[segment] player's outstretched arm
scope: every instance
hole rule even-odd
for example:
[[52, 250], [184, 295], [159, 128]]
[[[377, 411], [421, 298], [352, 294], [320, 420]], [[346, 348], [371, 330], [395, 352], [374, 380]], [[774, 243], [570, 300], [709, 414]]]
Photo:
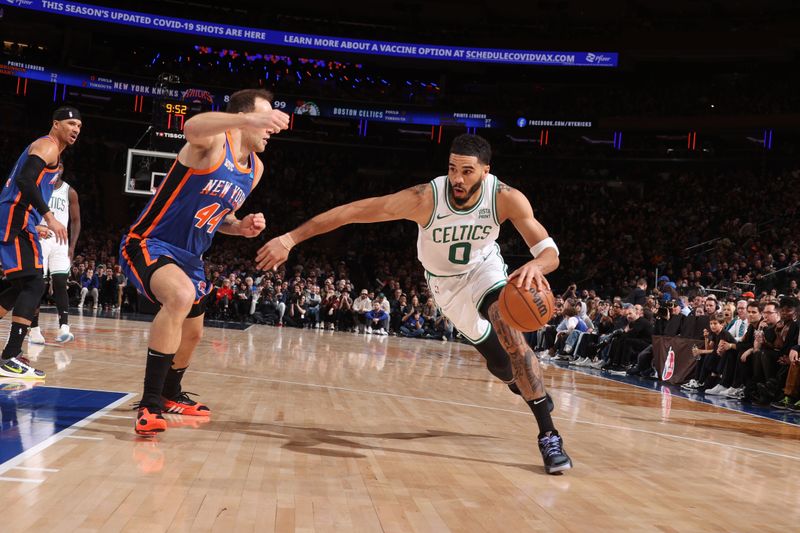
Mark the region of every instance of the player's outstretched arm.
[[258, 268], [265, 270], [274, 268], [285, 262], [291, 249], [296, 245], [312, 237], [332, 231], [346, 224], [381, 222], [404, 219], [413, 221], [424, 226], [429, 219], [433, 209], [433, 194], [430, 184], [423, 184], [385, 196], [368, 198], [339, 206], [318, 215], [288, 233], [271, 240], [259, 249], [256, 259]]
[[509, 281], [513, 281], [518, 287], [523, 287], [528, 291], [532, 285], [540, 289], [550, 289], [549, 284], [544, 276], [557, 269], [559, 262], [558, 250], [545, 228], [534, 217], [533, 210], [527, 198], [519, 191], [501, 183], [498, 189], [497, 197], [498, 213], [500, 221], [510, 220], [530, 248], [534, 258], [512, 273], [509, 277]]
[[188, 143], [194, 147], [202, 149], [209, 149], [213, 147], [218, 136], [222, 135], [226, 130], [241, 128], [249, 128], [277, 133], [288, 128], [289, 118], [287, 114], [275, 109], [265, 111], [242, 113], [208, 112], [196, 115], [188, 120], [184, 127], [184, 134]]

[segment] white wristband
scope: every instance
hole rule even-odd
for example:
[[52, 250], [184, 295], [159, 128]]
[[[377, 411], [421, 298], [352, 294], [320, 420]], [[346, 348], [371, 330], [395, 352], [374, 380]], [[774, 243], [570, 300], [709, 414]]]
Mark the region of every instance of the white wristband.
[[535, 258], [543, 252], [546, 248], [553, 248], [555, 251], [557, 256], [559, 256], [559, 250], [555, 242], [551, 237], [547, 237], [530, 248], [530, 251], [533, 257]]

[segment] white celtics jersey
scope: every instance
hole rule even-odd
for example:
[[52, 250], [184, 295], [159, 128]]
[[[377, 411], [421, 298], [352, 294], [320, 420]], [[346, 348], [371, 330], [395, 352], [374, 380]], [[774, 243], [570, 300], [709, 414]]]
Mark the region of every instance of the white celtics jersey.
[[[66, 227], [68, 226], [69, 218], [69, 193], [70, 187], [68, 183], [62, 181], [62, 185], [58, 188], [53, 190], [53, 192], [49, 202], [49, 207], [55, 218]], [[47, 225], [43, 220], [42, 225]]]
[[449, 181], [447, 176], [440, 176], [431, 181], [434, 193], [434, 210], [427, 225], [419, 227], [417, 246], [419, 259], [426, 271], [435, 276], [454, 276], [468, 272], [497, 250], [496, 241], [498, 237], [500, 225], [496, 206], [496, 194], [499, 181], [496, 176], [489, 173], [483, 181], [479, 199], [475, 205], [465, 210], [458, 210], [449, 201]]

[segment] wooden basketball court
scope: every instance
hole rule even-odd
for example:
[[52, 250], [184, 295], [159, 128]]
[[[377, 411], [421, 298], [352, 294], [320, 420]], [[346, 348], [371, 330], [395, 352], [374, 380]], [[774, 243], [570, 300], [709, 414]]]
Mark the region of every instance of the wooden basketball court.
[[[134, 436], [132, 402], [138, 399], [143, 378], [148, 323], [85, 317], [72, 317], [76, 341], [63, 347], [45, 346], [36, 365], [48, 372], [46, 387], [127, 392], [85, 420], [37, 445], [31, 427], [48, 421], [43, 406], [23, 400], [34, 389], [8, 393], [19, 423], [9, 423], [4, 409], [2, 446], [14, 439], [26, 450], [0, 466], [0, 489], [3, 495], [2, 532], [104, 531], [347, 532], [658, 531], [662, 532], [731, 531], [792, 531], [800, 525], [800, 427], [740, 413], [548, 365], [546, 382], [558, 405], [554, 415], [576, 468], [560, 476], [546, 476], [536, 444], [535, 422], [526, 405], [489, 374], [476, 350], [463, 344], [257, 326], [241, 331], [208, 328], [183, 388], [198, 393], [214, 412], [210, 423], [169, 415], [170, 430], [150, 441]], [[42, 330], [53, 338], [55, 319], [47, 315]]]

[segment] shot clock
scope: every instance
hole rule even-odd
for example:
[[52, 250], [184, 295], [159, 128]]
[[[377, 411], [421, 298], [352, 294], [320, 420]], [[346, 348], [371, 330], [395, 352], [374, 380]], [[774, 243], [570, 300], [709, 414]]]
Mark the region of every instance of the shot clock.
[[195, 105], [198, 109], [195, 111], [188, 103], [176, 101], [161, 101], [160, 108], [155, 121], [156, 128], [175, 132], [182, 131], [186, 120], [188, 120], [190, 113], [193, 115], [200, 111], [199, 105]]

